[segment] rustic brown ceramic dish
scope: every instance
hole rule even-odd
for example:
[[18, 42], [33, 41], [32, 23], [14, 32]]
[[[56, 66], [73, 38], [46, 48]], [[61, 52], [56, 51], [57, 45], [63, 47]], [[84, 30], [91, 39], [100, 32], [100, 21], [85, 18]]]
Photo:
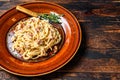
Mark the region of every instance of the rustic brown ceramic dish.
[[63, 27], [65, 35], [65, 40], [63, 45], [59, 52], [54, 56], [46, 60], [40, 62], [32, 63], [22, 61], [18, 59], [17, 59], [10, 54], [7, 48], [6, 39], [7, 34], [10, 28], [16, 23], [20, 20], [24, 18], [28, 17], [28, 15], [23, 13], [16, 10], [15, 7], [11, 9], [1, 16], [0, 17], [0, 67], [5, 70], [9, 72], [17, 75], [26, 76], [37, 76], [47, 74], [52, 72], [60, 68], [70, 61], [77, 51], [80, 45], [82, 36], [81, 35], [81, 29], [78, 22], [74, 16], [66, 9], [56, 4], [47, 2], [35, 2], [31, 3], [24, 4], [20, 5], [22, 6], [33, 11], [43, 13], [47, 13], [52, 12], [50, 11], [56, 12], [60, 14], [64, 14], [64, 18], [62, 27]]

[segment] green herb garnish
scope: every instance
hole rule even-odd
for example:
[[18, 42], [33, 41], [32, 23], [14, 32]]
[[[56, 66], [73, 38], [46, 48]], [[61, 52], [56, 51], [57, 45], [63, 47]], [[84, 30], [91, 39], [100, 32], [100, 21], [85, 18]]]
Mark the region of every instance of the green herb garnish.
[[60, 17], [64, 15], [60, 15], [53, 13], [49, 13], [51, 14], [42, 14], [38, 17], [43, 20], [43, 19], [47, 20], [51, 23], [61, 23], [60, 18]]

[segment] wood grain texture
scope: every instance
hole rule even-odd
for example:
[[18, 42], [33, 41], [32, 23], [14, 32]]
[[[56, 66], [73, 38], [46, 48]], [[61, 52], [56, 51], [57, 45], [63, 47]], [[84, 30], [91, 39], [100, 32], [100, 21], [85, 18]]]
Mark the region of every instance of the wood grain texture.
[[[120, 5], [119, 1], [115, 0], [90, 0], [66, 0], [68, 1], [60, 0], [44, 0], [46, 1], [58, 3], [60, 5], [66, 8], [72, 12], [78, 20], [80, 24], [82, 29], [83, 37], [81, 46], [78, 51], [74, 58], [66, 65], [62, 68], [53, 73], [40, 77], [35, 77], [29, 78], [16, 76], [8, 73], [4, 71], [0, 71], [0, 80], [4, 79], [13, 80], [43, 80], [47, 79], [56, 80], [120, 80], [120, 19], [119, 9], [116, 9], [116, 11], [113, 9], [110, 10], [111, 6], [113, 8], [120, 7]], [[6, 1], [0, 1], [0, 15], [1, 15], [8, 10], [13, 7], [19, 4], [28, 2], [28, 0], [16, 0], [18, 1], [11, 0], [10, 2]], [[108, 12], [113, 15], [115, 16], [108, 15], [107, 16]], [[102, 9], [104, 9], [103, 12], [98, 12]], [[114, 11], [115, 15], [112, 13], [110, 13]], [[32, 0], [35, 1], [39, 1], [37, 0]], [[96, 13], [95, 10], [98, 10]]]
[[120, 79], [120, 75], [119, 77], [120, 73], [106, 73], [108, 74], [104, 73], [93, 73], [89, 72], [79, 73], [69, 72], [55, 73], [50, 74], [42, 76], [36, 77], [22, 77], [13, 75], [3, 71], [1, 71], [0, 74], [2, 77], [0, 77], [0, 80], [119, 80]]

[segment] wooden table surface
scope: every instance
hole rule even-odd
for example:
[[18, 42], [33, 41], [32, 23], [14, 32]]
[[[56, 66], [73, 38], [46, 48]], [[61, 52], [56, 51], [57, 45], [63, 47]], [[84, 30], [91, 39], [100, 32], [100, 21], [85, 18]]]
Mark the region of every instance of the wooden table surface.
[[[0, 80], [120, 80], [120, 1], [118, 0], [72, 0], [43, 0], [45, 1], [54, 2], [66, 8], [74, 14], [78, 20], [81, 26], [82, 30], [83, 37], [82, 39], [82, 43], [77, 53], [73, 59], [70, 62], [60, 69], [50, 74], [42, 76], [36, 77], [23, 77], [14, 75], [6, 72], [7, 71], [0, 70]], [[0, 0], [0, 16], [5, 12], [11, 8], [12, 8], [19, 4], [28, 2], [33, 1], [41, 1], [39, 0]]]

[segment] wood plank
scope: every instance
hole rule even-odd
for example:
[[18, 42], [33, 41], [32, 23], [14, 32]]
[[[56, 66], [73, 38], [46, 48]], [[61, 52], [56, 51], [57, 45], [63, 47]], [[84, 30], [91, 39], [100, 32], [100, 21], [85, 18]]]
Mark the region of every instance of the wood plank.
[[114, 72], [119, 73], [120, 71], [120, 55], [119, 57], [120, 50], [118, 49], [106, 49], [108, 50], [104, 49], [92, 49], [80, 48], [79, 50], [73, 59], [66, 65], [61, 69], [57, 71], [62, 72], [107, 72], [105, 73], [111, 72], [109, 73], [113, 72], [112, 73]]
[[120, 27], [120, 25], [115, 24], [111, 25], [108, 25], [108, 22], [107, 25], [103, 24], [101, 24], [101, 25], [97, 23], [98, 24], [92, 23], [88, 23], [90, 24], [81, 24], [82, 29], [83, 33], [83, 41], [84, 39], [83, 44], [87, 47], [92, 48], [105, 49], [109, 49], [107, 48], [112, 49], [120, 49], [120, 44], [119, 46], [120, 42], [120, 36], [119, 38], [120, 32], [119, 33]]
[[120, 78], [120, 73], [107, 73], [109, 74], [103, 73], [87, 73], [89, 72], [85, 73], [87, 72], [83, 73], [77, 73], [67, 72], [63, 72], [59, 73], [55, 72], [47, 75], [35, 77], [26, 77], [16, 76], [8, 73], [4, 71], [2, 71], [1, 70], [0, 75], [2, 75], [2, 77], [0, 77], [0, 80], [4, 80], [2, 79], [7, 80], [119, 80]]

